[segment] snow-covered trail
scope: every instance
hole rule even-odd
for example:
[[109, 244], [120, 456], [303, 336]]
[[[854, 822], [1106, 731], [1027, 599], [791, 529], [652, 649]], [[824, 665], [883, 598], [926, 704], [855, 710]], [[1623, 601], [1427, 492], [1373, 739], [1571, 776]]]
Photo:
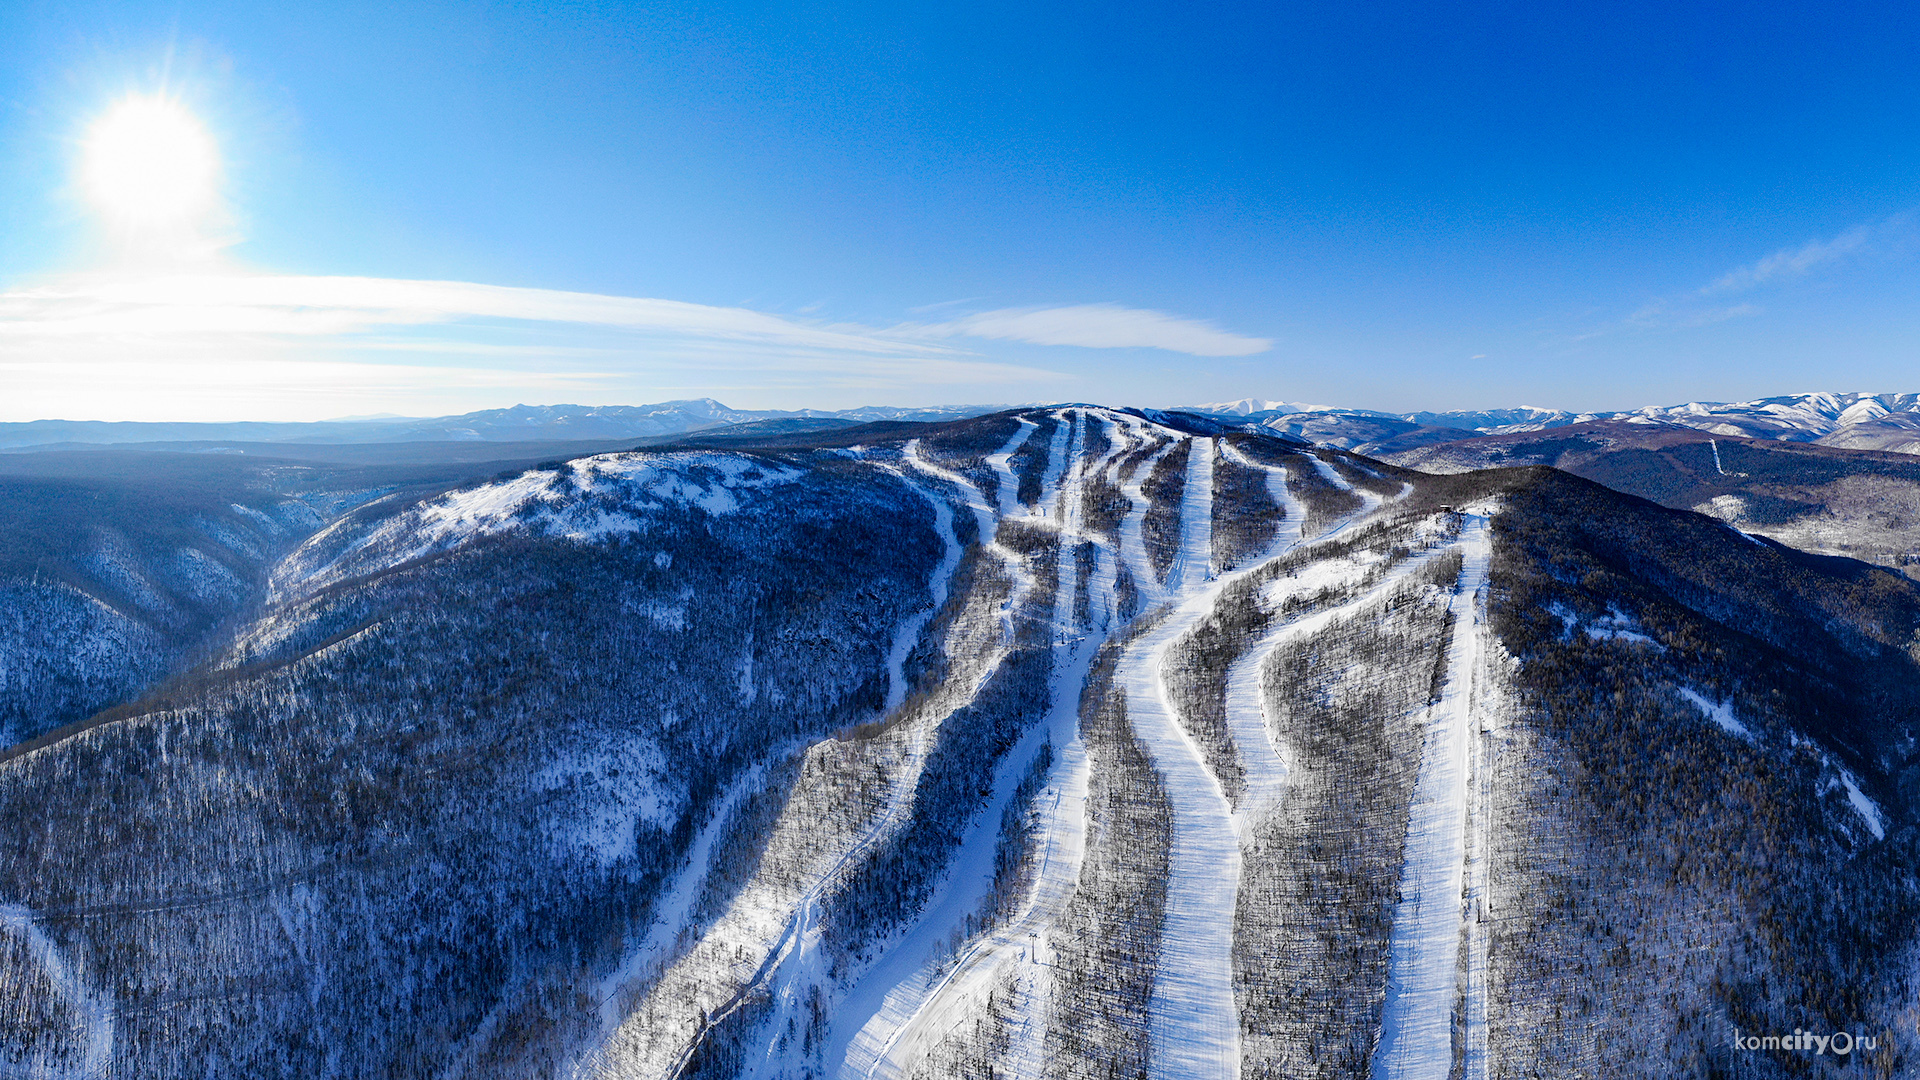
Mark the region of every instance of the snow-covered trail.
[[[764, 766], [757, 763], [737, 779], [714, 805], [707, 820], [689, 850], [686, 861], [666, 889], [655, 908], [655, 919], [638, 945], [631, 947], [620, 965], [597, 984], [594, 994], [599, 1003], [600, 1043], [611, 1037], [624, 1017], [619, 1000], [622, 990], [641, 981], [653, 965], [660, 962], [688, 923], [692, 906], [709, 874], [713, 848], [730, 817], [745, 795], [758, 788], [764, 775]], [[472, 1057], [486, 1044], [499, 1017], [497, 1009], [466, 1042], [467, 1051], [439, 1075], [449, 1079], [464, 1075]]]
[[[1441, 700], [1427, 711], [1425, 743], [1410, 815], [1400, 901], [1395, 910], [1381, 1035], [1371, 1064], [1371, 1075], [1380, 1080], [1446, 1080], [1453, 1067], [1452, 1016], [1459, 990], [1462, 935], [1470, 926], [1464, 894], [1477, 692], [1475, 677], [1482, 667], [1487, 635], [1482, 604], [1492, 549], [1488, 521], [1485, 514], [1466, 514], [1459, 541], [1464, 563], [1450, 607], [1452, 622]], [[1468, 994], [1467, 1015], [1484, 1014], [1484, 994]]]
[[[926, 475], [947, 482], [959, 490], [963, 501], [975, 516], [980, 544], [999, 561], [1012, 578], [1014, 588], [1002, 608], [1002, 629], [1005, 643], [1012, 643], [1017, 615], [1035, 583], [1022, 557], [998, 541], [998, 523], [1003, 517], [1002, 503], [989, 504], [979, 486], [966, 476], [935, 464], [921, 453], [918, 438], [904, 444], [903, 455], [908, 465]], [[1017, 481], [1008, 484], [1012, 476], [1008, 462], [1013, 452], [1037, 426], [1023, 419], [1023, 427], [1000, 453], [989, 457], [989, 461], [1000, 458], [997, 469], [1005, 470], [998, 487], [1017, 513], [1018, 503], [1012, 501], [1010, 487], [1017, 488]]]
[[[1194, 1080], [1237, 1078], [1240, 1059], [1238, 1022], [1232, 984], [1233, 915], [1240, 871], [1240, 850], [1230, 805], [1203, 752], [1177, 717], [1164, 678], [1169, 649], [1211, 610], [1221, 588], [1217, 585], [1174, 598], [1177, 605], [1126, 650], [1116, 673], [1126, 695], [1129, 722], [1163, 780], [1172, 813], [1166, 906], [1149, 1010], [1153, 1076]], [[1188, 485], [1181, 514], [1181, 550], [1194, 550], [1195, 537], [1211, 519], [1211, 482], [1203, 486]], [[1184, 586], [1188, 577], [1169, 577]]]
[[[1331, 625], [1347, 619], [1392, 593], [1414, 572], [1452, 548], [1451, 544], [1412, 556], [1358, 596], [1341, 604], [1268, 628], [1231, 667], [1227, 684], [1227, 720], [1243, 772], [1244, 791], [1235, 810], [1236, 826], [1243, 836], [1283, 795], [1289, 766], [1284, 748], [1274, 740], [1275, 724], [1264, 693], [1264, 671], [1272, 655], [1283, 645], [1318, 635]], [[1292, 583], [1292, 592], [1302, 593], [1366, 576], [1368, 565], [1354, 561], [1333, 575], [1319, 573]]]
[[[1339, 473], [1331, 464], [1310, 451], [1302, 455], [1307, 457], [1321, 477], [1338, 490], [1350, 493], [1361, 499], [1362, 505], [1337, 521], [1320, 534], [1319, 539], [1324, 539], [1344, 531], [1354, 524], [1370, 517], [1387, 500], [1381, 495], [1358, 487]], [[1403, 483], [1401, 489], [1393, 498], [1397, 500], [1403, 498], [1412, 491], [1412, 485]]]
[[647, 965], [658, 960], [687, 924], [692, 906], [708, 876], [713, 849], [729, 819], [745, 797], [760, 786], [765, 771], [764, 766], [757, 763], [733, 783], [715, 805], [690, 850], [686, 862], [656, 907], [656, 916], [647, 936], [629, 955], [622, 967], [600, 982], [598, 992], [602, 1020], [610, 1031], [620, 1020], [616, 999], [619, 990], [642, 973]]
[[1036, 423], [1025, 417], [1018, 417], [1019, 426], [1015, 433], [1001, 449], [986, 457], [986, 462], [994, 471], [998, 480], [996, 487], [996, 499], [999, 519], [1013, 519], [1021, 511], [1018, 499], [1018, 480], [1011, 470], [1011, 459], [1038, 427]]
[[1223, 439], [1218, 442], [1219, 452], [1225, 458], [1245, 467], [1263, 471], [1266, 475], [1269, 494], [1282, 512], [1275, 538], [1266, 554], [1253, 562], [1264, 562], [1297, 546], [1302, 540], [1306, 506], [1289, 488], [1289, 471], [1283, 466], [1270, 465], [1251, 458]]
[[1181, 513], [1181, 540], [1168, 569], [1166, 588], [1172, 595], [1183, 595], [1201, 586], [1213, 577], [1212, 506], [1215, 439], [1195, 438], [1190, 441], [1187, 471], [1183, 489]]
[[1062, 520], [1061, 486], [1068, 474], [1080, 471], [1079, 460], [1083, 452], [1086, 411], [1059, 410], [1052, 414], [1056, 423], [1054, 435], [1049, 451], [1047, 470], [1043, 475], [1039, 499], [1032, 511], [1040, 517], [1058, 523]]
[[[1184, 1080], [1238, 1077], [1240, 1063], [1238, 1014], [1232, 984], [1233, 925], [1241, 865], [1240, 835], [1245, 817], [1236, 815], [1205, 755], [1175, 711], [1164, 677], [1170, 649], [1215, 609], [1224, 590], [1265, 564], [1210, 579], [1180, 578], [1186, 592], [1172, 596], [1173, 606], [1153, 628], [1130, 646], [1117, 672], [1127, 696], [1129, 720], [1165, 783], [1173, 814], [1167, 905], [1150, 1008], [1153, 1075]], [[1285, 780], [1286, 764], [1271, 740], [1260, 701], [1256, 667], [1243, 671], [1237, 696], [1230, 685], [1229, 728], [1237, 742], [1249, 748], [1259, 774], [1253, 781], [1259, 799], [1273, 799]], [[1183, 500], [1181, 549], [1200, 551], [1194, 534], [1211, 525], [1211, 476], [1204, 485], [1189, 484]], [[1363, 505], [1316, 538], [1315, 544], [1330, 541], [1370, 517], [1386, 500], [1362, 491]], [[1305, 508], [1285, 489], [1283, 476], [1274, 492], [1297, 524]], [[1276, 540], [1274, 555], [1299, 544], [1299, 524]], [[1338, 613], [1296, 623], [1295, 633], [1310, 633]]]
[[[989, 805], [977, 816], [962, 843], [949, 884], [912, 930], [836, 1009], [839, 1020], [825, 1062], [845, 1079], [898, 1075], [923, 1058], [952, 1026], [971, 1014], [1006, 964], [1037, 946], [1036, 936], [1064, 906], [1077, 880], [1085, 840], [1086, 752], [1078, 737], [1078, 695], [1103, 638], [1077, 626], [1078, 563], [1070, 554], [1082, 536], [1082, 498], [1087, 478], [1100, 472], [1125, 449], [1103, 416], [1110, 448], [1092, 465], [1082, 465], [1088, 410], [1061, 412], [1044, 490], [1058, 496], [1038, 509], [1060, 523], [1060, 569], [1051, 612], [1055, 658], [1047, 722], [1034, 727], [1004, 758]], [[1049, 785], [1035, 797], [1047, 810], [1041, 866], [1017, 917], [970, 944], [948, 964], [936, 963], [954, 931], [984, 900], [992, 883], [994, 850], [1002, 814], [1043, 744], [1055, 749]], [[1111, 559], [1103, 554], [1094, 572], [1096, 593], [1112, 583]], [[1015, 1051], [1015, 1061], [1030, 1058], [1022, 1075], [1037, 1075], [1039, 1056]], [[1035, 993], [1021, 995], [1030, 1016]]]
[[[709, 1033], [765, 989], [776, 1002], [764, 1031], [778, 1027], [783, 1019], [799, 1016], [812, 989], [825, 981], [825, 966], [818, 947], [823, 897], [845, 872], [900, 823], [909, 808], [934, 730], [947, 713], [935, 709], [913, 722], [896, 780], [876, 816], [826, 860], [808, 870], [808, 884], [795, 895], [783, 882], [754, 882], [709, 932], [699, 948], [712, 955], [685, 958], [654, 991], [670, 1014], [683, 1019], [649, 1024], [650, 1009], [636, 1009], [613, 1034], [580, 1058], [573, 1075], [598, 1078], [677, 1077]], [[922, 459], [916, 439], [903, 447], [907, 464], [957, 485], [982, 524], [982, 537], [991, 537], [993, 515], [977, 485]], [[1018, 601], [1012, 595], [1002, 604], [1000, 642], [971, 686], [953, 695], [955, 709], [970, 700], [1012, 639], [1012, 619], [1006, 610]], [[949, 560], [945, 557], [930, 584], [930, 592], [944, 603], [952, 584]], [[948, 557], [962, 549], [953, 530], [952, 513], [935, 514]], [[1013, 553], [990, 543], [996, 554], [1014, 562], [1016, 594], [1023, 582]], [[688, 1006], [697, 1009], [696, 1019], [686, 1020]], [[909, 486], [924, 497], [926, 490], [908, 480]], [[779, 1049], [769, 1044], [767, 1065]]]
[[[758, 983], [768, 986], [776, 1006], [760, 1027], [764, 1056], [748, 1065], [744, 1075], [783, 1073], [794, 1062], [796, 1049], [779, 1038], [783, 1028], [803, 1026], [811, 995], [830, 982], [820, 943], [824, 898], [836, 879], [903, 822], [911, 808], [935, 730], [951, 710], [924, 717], [914, 725], [910, 754], [892, 785], [883, 811], [828, 872], [815, 879], [804, 894]], [[972, 700], [1012, 646], [1019, 614], [1035, 583], [1022, 558], [997, 540], [998, 520], [979, 488], [969, 479], [926, 460], [916, 438], [903, 446], [904, 459], [915, 469], [955, 485], [976, 516], [984, 549], [1004, 563], [1013, 584], [1000, 609], [1001, 639], [989, 655], [968, 658], [976, 677], [954, 708]], [[1038, 425], [1021, 417], [1021, 427], [999, 453], [988, 457], [1000, 474], [1001, 507], [1019, 505], [1011, 499], [1019, 486], [1009, 467], [1011, 456]], [[960, 550], [948, 514], [936, 516], [950, 554]], [[939, 505], [943, 502], [909, 480], [915, 491]]]
[[930, 604], [907, 618], [898, 629], [887, 657], [888, 691], [882, 714], [891, 715], [904, 701], [908, 690], [904, 673], [904, 664], [929, 620], [946, 605], [953, 576], [964, 554], [954, 529], [952, 508], [946, 500], [938, 497], [898, 470], [892, 470], [897, 477], [931, 506], [935, 515], [935, 529], [945, 545], [942, 559], [931, 575], [929, 584]]
[[1144, 522], [1151, 503], [1144, 491], [1144, 485], [1161, 459], [1181, 445], [1180, 440], [1171, 440], [1136, 465], [1132, 474], [1121, 485], [1122, 494], [1131, 502], [1131, 508], [1122, 520], [1119, 531], [1119, 557], [1140, 596], [1140, 609], [1147, 610], [1166, 597], [1166, 591], [1154, 569], [1145, 545]]
[[[797, 1064], [795, 1048], [780, 1038], [782, 1029], [802, 1026], [812, 995], [830, 982], [820, 947], [823, 898], [840, 875], [902, 822], [912, 805], [933, 733], [944, 719], [945, 712], [924, 718], [914, 726], [909, 757], [897, 774], [882, 812], [850, 849], [804, 892], [767, 964], [747, 987], [768, 986], [776, 1005], [760, 1028], [764, 1057], [747, 1065], [747, 1073], [778, 1074]], [[1000, 561], [1011, 579], [1011, 589], [1000, 607], [1001, 639], [990, 653], [965, 658], [975, 673], [972, 684], [955, 702], [955, 709], [974, 698], [1013, 644], [1020, 614], [1036, 582], [1021, 557], [998, 540], [999, 521], [1024, 513], [1017, 499], [1018, 479], [1011, 470], [1011, 458], [1039, 426], [1023, 416], [1016, 434], [987, 460], [998, 476], [996, 503], [989, 504], [980, 488], [967, 477], [933, 463], [922, 454], [918, 439], [904, 444], [903, 457], [909, 467], [954, 486], [975, 516], [983, 549]], [[940, 519], [951, 553], [957, 545], [949, 517]], [[749, 994], [744, 990], [727, 1011], [736, 1010]], [[1064, 467], [1064, 453], [1049, 465]], [[716, 1016], [706, 1024], [710, 1028], [723, 1017]], [[925, 489], [912, 485], [924, 497]]]
[[[81, 1080], [104, 1080], [112, 1064], [115, 1038], [114, 1012], [111, 1000], [97, 996], [89, 988], [81, 971], [68, 961], [58, 946], [36, 923], [31, 909], [19, 904], [0, 904], [0, 931], [22, 940], [30, 957], [42, 974], [66, 999], [78, 1023], [84, 1028], [85, 1048], [83, 1054]], [[54, 1075], [34, 1069], [20, 1075]], [[36, 1063], [45, 1068], [44, 1061]]]
[[1354, 484], [1338, 472], [1333, 465], [1311, 450], [1303, 452], [1324, 480], [1338, 490], [1352, 492], [1356, 490]]
[[1238, 1025], [1231, 980], [1233, 914], [1240, 870], [1240, 851], [1229, 802], [1200, 750], [1175, 716], [1165, 688], [1163, 670], [1170, 647], [1205, 613], [1205, 606], [1184, 605], [1132, 645], [1121, 666], [1130, 722], [1163, 780], [1172, 811], [1168, 885], [1159, 956], [1150, 1004], [1153, 1076], [1194, 1080], [1238, 1076]]

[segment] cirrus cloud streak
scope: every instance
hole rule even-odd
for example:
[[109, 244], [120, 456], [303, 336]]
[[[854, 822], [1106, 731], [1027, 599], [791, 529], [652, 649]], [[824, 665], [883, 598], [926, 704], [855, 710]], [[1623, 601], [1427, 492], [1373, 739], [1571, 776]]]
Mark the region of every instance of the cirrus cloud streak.
[[74, 276], [0, 290], [0, 379], [11, 391], [0, 410], [17, 420], [59, 415], [181, 418], [191, 402], [230, 418], [269, 418], [243, 406], [250, 399], [274, 418], [299, 419], [306, 406], [325, 413], [384, 411], [429, 414], [571, 395], [614, 401], [690, 392], [742, 396], [769, 407], [844, 407], [869, 397], [920, 398], [936, 387], [969, 386], [968, 393], [1026, 400], [1043, 393], [1063, 393], [1088, 374], [1057, 352], [1043, 365], [993, 341], [1091, 348], [1153, 348], [1203, 356], [1242, 356], [1266, 349], [1269, 343], [1166, 313], [1102, 304], [989, 311], [935, 323], [884, 328], [682, 301], [445, 281], [207, 271], [194, 273]]
[[932, 324], [906, 324], [893, 331], [911, 336], [938, 338], [964, 336], [1047, 345], [1099, 348], [1151, 348], [1205, 357], [1232, 357], [1253, 355], [1271, 349], [1272, 341], [1224, 331], [1210, 323], [1147, 309], [1129, 308], [1112, 304], [1085, 304], [1068, 306], [999, 309]]

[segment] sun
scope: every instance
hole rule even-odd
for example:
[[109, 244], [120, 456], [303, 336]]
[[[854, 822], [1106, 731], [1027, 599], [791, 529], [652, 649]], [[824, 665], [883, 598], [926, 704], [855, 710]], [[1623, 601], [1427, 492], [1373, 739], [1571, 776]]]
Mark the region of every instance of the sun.
[[214, 206], [220, 166], [216, 144], [202, 122], [179, 103], [157, 96], [134, 96], [115, 104], [89, 128], [84, 143], [81, 175], [86, 192], [101, 213], [121, 226], [137, 229], [189, 226]]

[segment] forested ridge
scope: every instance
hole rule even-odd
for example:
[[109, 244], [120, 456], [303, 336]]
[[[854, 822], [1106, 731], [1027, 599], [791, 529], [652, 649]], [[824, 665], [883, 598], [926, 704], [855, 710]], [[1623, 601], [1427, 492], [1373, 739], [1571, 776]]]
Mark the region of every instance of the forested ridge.
[[[1920, 588], [1896, 572], [1744, 535], [1721, 521], [1537, 466], [1435, 476], [1199, 417], [1065, 405], [938, 424], [781, 433], [551, 461], [482, 476], [181, 465], [169, 484], [54, 477], [20, 480], [3, 535], [0, 706], [14, 745], [0, 763], [0, 1073], [50, 1077], [1037, 1077], [1914, 1075], [1920, 975]], [[1847, 1056], [1735, 1049], [1732, 1032], [1800, 1028], [1879, 1038]]]

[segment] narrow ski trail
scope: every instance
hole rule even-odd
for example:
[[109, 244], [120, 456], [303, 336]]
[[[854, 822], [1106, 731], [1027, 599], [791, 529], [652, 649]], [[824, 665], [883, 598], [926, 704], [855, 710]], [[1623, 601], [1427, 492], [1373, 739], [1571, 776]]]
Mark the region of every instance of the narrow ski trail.
[[[1200, 749], [1177, 716], [1164, 679], [1170, 648], [1213, 608], [1219, 586], [1196, 591], [1206, 580], [1190, 561], [1180, 574], [1169, 573], [1170, 585], [1183, 591], [1157, 624], [1129, 647], [1117, 672], [1126, 696], [1129, 722], [1163, 780], [1172, 813], [1166, 906], [1149, 1010], [1152, 1075], [1185, 1080], [1227, 1080], [1239, 1074], [1238, 1022], [1232, 986], [1233, 915], [1239, 879], [1240, 850], [1230, 804]], [[1180, 523], [1182, 552], [1210, 551], [1211, 462], [1190, 466]], [[1212, 457], [1212, 440], [1193, 440], [1193, 455]], [[1193, 473], [1203, 470], [1209, 481], [1202, 486], [1190, 482]]]
[[1180, 440], [1169, 440], [1137, 465], [1131, 476], [1121, 484], [1122, 494], [1130, 500], [1131, 508], [1122, 520], [1119, 531], [1120, 559], [1140, 597], [1140, 610], [1148, 610], [1166, 597], [1167, 593], [1152, 565], [1145, 543], [1145, 518], [1151, 504], [1144, 490], [1146, 481], [1160, 461], [1180, 445]]
[[[831, 887], [871, 849], [900, 825], [911, 807], [936, 729], [946, 717], [938, 712], [915, 722], [906, 768], [892, 786], [882, 812], [826, 874], [820, 876], [803, 895], [766, 968], [756, 982], [767, 987], [776, 1005], [762, 1025], [760, 1039], [766, 1048], [757, 1070], [772, 1075], [793, 1062], [795, 1051], [778, 1037], [784, 1026], [799, 1026], [813, 994], [828, 982], [827, 963], [821, 951], [822, 904]], [[929, 588], [937, 604], [944, 604], [962, 550], [955, 535], [951, 510], [945, 501], [897, 470], [890, 470], [935, 508], [935, 526], [945, 544], [945, 554]], [[1013, 570], [1013, 588], [1003, 606], [1001, 647], [981, 668], [976, 683], [985, 681], [1010, 646], [1019, 607], [1033, 583], [1014, 554], [995, 542], [986, 547]], [[903, 626], [890, 653], [888, 712], [904, 700], [906, 689], [901, 665], [928, 619], [938, 610], [937, 605]], [[902, 448], [909, 465], [959, 485], [982, 523], [982, 540], [991, 536], [983, 494], [965, 478], [930, 465], [920, 454], [917, 439]], [[1021, 428], [1007, 454], [1034, 429], [1030, 424]], [[979, 692], [977, 683], [963, 698], [968, 702]]]
[[[676, 874], [662, 896], [648, 932], [612, 973], [600, 980], [596, 988], [602, 1040], [611, 1037], [623, 1018], [619, 1000], [622, 991], [641, 982], [649, 967], [664, 960], [675, 939], [687, 925], [693, 904], [709, 874], [714, 846], [737, 805], [761, 783], [765, 765], [757, 763], [732, 784], [711, 810], [689, 851], [686, 863]], [[445, 1077], [462, 1075], [466, 1064], [464, 1060], [441, 1074]], [[469, 1039], [469, 1057], [485, 1040]]]
[[[576, 1061], [572, 1075], [598, 1078], [679, 1077], [709, 1034], [763, 992], [773, 999], [771, 1014], [759, 1030], [764, 1034], [801, 1013], [811, 990], [826, 979], [819, 939], [824, 897], [865, 853], [897, 827], [911, 803], [933, 730], [951, 710], [934, 709], [914, 721], [897, 778], [873, 819], [805, 872], [803, 884], [755, 879], [688, 955], [671, 967], [642, 1004], [611, 1035]], [[955, 709], [969, 702], [1011, 641], [1013, 622], [1007, 608], [1016, 603], [1023, 584], [1030, 586], [1012, 552], [991, 544], [988, 551], [1012, 563], [1014, 593], [1002, 604], [999, 653], [988, 656], [973, 685], [943, 693]], [[923, 460], [915, 439], [902, 447], [905, 464], [927, 475], [955, 484], [982, 525], [982, 537], [992, 537], [992, 512], [979, 488], [963, 477]], [[952, 571], [945, 558], [928, 585], [931, 597], [946, 599]], [[935, 514], [947, 554], [960, 550], [950, 514]], [[764, 1060], [747, 1064], [748, 1071], [778, 1071], [781, 1050], [769, 1040]], [[909, 479], [909, 486], [924, 498], [930, 493]]]
[[[1173, 811], [1169, 882], [1158, 963], [1150, 1004], [1151, 1074], [1171, 1080], [1236, 1079], [1240, 1070], [1239, 1021], [1233, 985], [1232, 948], [1241, 863], [1240, 837], [1246, 817], [1237, 813], [1173, 704], [1165, 679], [1170, 649], [1214, 611], [1226, 588], [1267, 562], [1214, 578], [1196, 574], [1197, 561], [1190, 556], [1181, 575], [1169, 575], [1171, 607], [1149, 631], [1130, 646], [1118, 670], [1132, 726], [1163, 779]], [[1284, 784], [1286, 767], [1269, 735], [1259, 700], [1256, 667], [1242, 673], [1240, 692], [1228, 701], [1229, 733], [1255, 761], [1257, 798], [1273, 800]], [[1195, 453], [1209, 459], [1203, 464], [1190, 463], [1181, 521], [1181, 550], [1190, 553], [1211, 550], [1197, 542], [1211, 523], [1211, 440], [1194, 440]], [[1280, 534], [1268, 558], [1298, 544], [1304, 507], [1267, 466], [1272, 491], [1296, 524]], [[1377, 494], [1359, 492], [1363, 505], [1325, 531], [1315, 542], [1326, 543], [1372, 516], [1386, 500]], [[1195, 473], [1206, 476], [1206, 484], [1195, 484]], [[1324, 473], [1332, 468], [1313, 458]]]
[[1019, 427], [1006, 444], [985, 459], [996, 475], [996, 504], [1000, 520], [1011, 520], [1020, 514], [1021, 508], [1018, 498], [1018, 481], [1011, 468], [1011, 457], [1022, 448], [1038, 426], [1035, 422], [1023, 416], [1018, 418]]
[[[1074, 550], [1082, 536], [1080, 507], [1086, 479], [1102, 470], [1122, 449], [1104, 418], [1110, 449], [1090, 466], [1081, 462], [1088, 417], [1086, 410], [1064, 410], [1054, 415], [1059, 422], [1041, 492], [1054, 498], [1033, 508], [1033, 515], [1058, 522], [1060, 560], [1051, 620], [1055, 658], [1048, 713], [1003, 760], [989, 805], [976, 818], [957, 855], [951, 883], [907, 937], [864, 977], [843, 1006], [825, 1062], [844, 1079], [900, 1075], [920, 1061], [952, 1026], [972, 1014], [1008, 962], [1026, 958], [1077, 882], [1079, 859], [1084, 848], [1085, 752], [1076, 732], [1079, 692], [1102, 638], [1079, 625], [1074, 614], [1080, 584]], [[1014, 919], [967, 945], [958, 957], [938, 964], [939, 952], [966, 915], [978, 909], [991, 884], [993, 855], [1002, 813], [1041, 747], [1049, 743], [1055, 751], [1049, 786], [1036, 797], [1048, 810], [1041, 869]], [[1110, 558], [1094, 569], [1095, 590], [1111, 585]]]
[[1270, 560], [1296, 547], [1303, 539], [1304, 520], [1307, 510], [1306, 505], [1287, 487], [1291, 475], [1286, 467], [1266, 464], [1248, 456], [1223, 439], [1218, 443], [1222, 457], [1244, 467], [1262, 471], [1266, 475], [1268, 492], [1282, 512], [1275, 538], [1262, 558], [1253, 561], [1253, 565]]
[[[1284, 748], [1274, 739], [1275, 726], [1264, 692], [1264, 672], [1270, 658], [1281, 646], [1315, 635], [1379, 602], [1400, 587], [1410, 575], [1454, 546], [1450, 544], [1411, 557], [1357, 597], [1267, 629], [1232, 667], [1228, 677], [1227, 712], [1229, 727], [1244, 773], [1245, 789], [1236, 812], [1236, 827], [1244, 834], [1266, 812], [1274, 808], [1284, 791], [1289, 766]], [[1335, 586], [1365, 575], [1365, 567], [1356, 563], [1345, 577], [1318, 575], [1311, 579], [1311, 587]], [[1298, 585], [1294, 591], [1306, 592], [1306, 585]]]
[[[762, 1059], [746, 1068], [744, 1075], [775, 1075], [806, 1064], [792, 1046], [780, 1038], [783, 1028], [800, 1028], [811, 997], [830, 982], [821, 946], [823, 903], [832, 886], [869, 851], [901, 825], [912, 806], [935, 731], [950, 713], [972, 701], [1012, 647], [1021, 610], [1035, 583], [1022, 558], [997, 540], [998, 518], [977, 485], [962, 475], [935, 465], [922, 455], [918, 439], [904, 445], [903, 456], [910, 467], [955, 486], [976, 517], [983, 548], [1001, 562], [1011, 577], [1010, 591], [1001, 605], [999, 643], [989, 656], [970, 658], [966, 666], [974, 670], [973, 685], [957, 698], [953, 706], [915, 722], [907, 766], [892, 784], [883, 811], [827, 873], [816, 879], [804, 894], [765, 971], [755, 982], [768, 988], [776, 1006], [760, 1026], [759, 1041], [766, 1047]], [[1022, 417], [1020, 429], [989, 461], [999, 474], [1000, 509], [1018, 505], [1011, 500], [1017, 489], [1009, 464], [1011, 457], [1038, 426]], [[938, 515], [937, 520], [950, 553], [959, 547], [948, 515]], [[909, 486], [938, 506], [942, 501], [909, 480]]]
[[[1452, 622], [1440, 701], [1427, 711], [1425, 743], [1410, 814], [1400, 900], [1394, 915], [1381, 1034], [1370, 1067], [1375, 1080], [1447, 1080], [1454, 1068], [1452, 1024], [1456, 1002], [1462, 991], [1460, 963], [1463, 936], [1471, 927], [1464, 899], [1468, 849], [1467, 825], [1471, 795], [1471, 762], [1476, 721], [1476, 676], [1482, 665], [1487, 633], [1482, 602], [1492, 551], [1487, 515], [1467, 514], [1459, 542], [1464, 562], [1449, 609]], [[1466, 1015], [1484, 1014], [1484, 987], [1470, 987]]]
[[1182, 495], [1180, 543], [1167, 572], [1166, 589], [1172, 595], [1184, 595], [1204, 585], [1213, 575], [1212, 506], [1215, 439], [1191, 439], [1187, 471]]

